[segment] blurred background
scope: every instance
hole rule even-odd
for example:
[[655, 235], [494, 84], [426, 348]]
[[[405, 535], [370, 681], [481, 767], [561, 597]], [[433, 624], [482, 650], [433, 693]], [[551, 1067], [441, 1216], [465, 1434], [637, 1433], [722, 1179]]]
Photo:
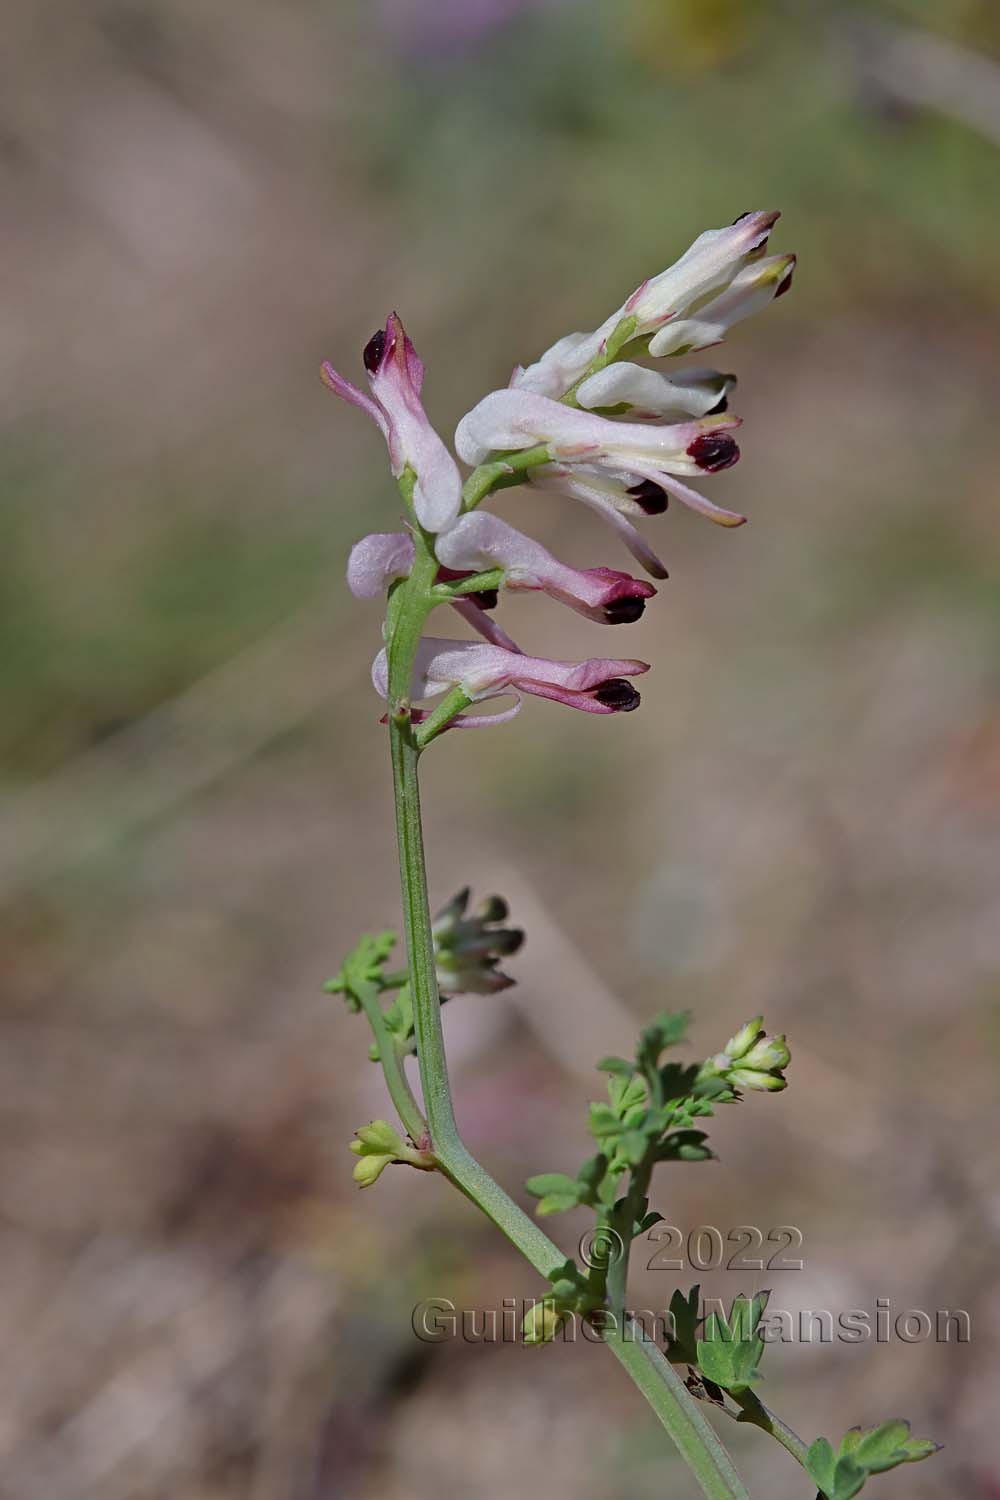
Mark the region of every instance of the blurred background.
[[[805, 1268], [756, 1275], [642, 1269], [665, 1245], [638, 1245], [635, 1300], [654, 1309], [696, 1279], [725, 1296], [772, 1285], [776, 1308], [967, 1310], [972, 1342], [800, 1343], [767, 1353], [767, 1398], [807, 1437], [902, 1414], [949, 1446], [936, 1460], [878, 1479], [884, 1497], [1000, 1497], [997, 1425], [1000, 1008], [997, 649], [996, 349], [1000, 320], [1000, 17], [993, 0], [787, 5], [773, 0], [203, 0], [7, 0], [0, 68], [2, 496], [3, 713], [0, 717], [0, 932], [4, 973], [0, 1078], [0, 1340], [5, 1351], [0, 1439], [3, 1500], [428, 1500], [439, 1495], [688, 1496], [693, 1486], [638, 1396], [604, 1350], [415, 1340], [410, 1310], [427, 1296], [480, 1310], [538, 1290], [531, 1272], [443, 1181], [392, 1171], [363, 1196], [351, 1184], [351, 1131], [387, 1108], [363, 1024], [320, 990], [360, 930], [399, 921], [386, 751], [367, 677], [381, 618], [341, 583], [349, 543], [398, 519], [379, 435], [319, 385], [322, 357], [357, 379], [363, 341], [397, 306], [428, 366], [427, 406], [442, 429], [565, 331], [590, 327], [705, 229], [755, 207], [784, 209], [771, 248], [801, 253], [794, 294], [729, 338], [721, 366], [739, 372], [744, 461], [710, 488], [752, 524], [729, 534], [675, 508], [646, 528], [673, 575], [647, 616], [612, 645], [652, 662], [639, 714], [596, 721], [532, 700], [514, 725], [484, 736], [446, 736], [426, 763], [425, 792], [434, 898], [501, 889], [529, 936], [509, 995], [455, 1001], [447, 1015], [459, 1116], [471, 1145], [516, 1195], [529, 1172], [577, 1167], [597, 1057], [624, 1050], [653, 1010], [693, 1008], [693, 1056], [706, 1056], [755, 1011], [794, 1043], [790, 1091], [723, 1112], [712, 1135], [720, 1162], [663, 1170], [654, 1203], [679, 1229], [798, 1226]], [[510, 493], [500, 509], [579, 566], [630, 564], [582, 507]], [[574, 657], [613, 649], [599, 627], [534, 602], [502, 606], [501, 619], [530, 650]], [[802, 1497], [802, 1476], [761, 1434], [725, 1431], [756, 1494]], [[553, 1230], [570, 1251], [586, 1223], [568, 1215]]]

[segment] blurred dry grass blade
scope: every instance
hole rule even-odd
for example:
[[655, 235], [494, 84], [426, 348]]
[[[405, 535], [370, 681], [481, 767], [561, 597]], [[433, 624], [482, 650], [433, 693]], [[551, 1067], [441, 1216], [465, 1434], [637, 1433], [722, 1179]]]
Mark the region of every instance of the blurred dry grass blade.
[[45, 782], [10, 798], [0, 809], [0, 902], [95, 854], [165, 814], [239, 767], [274, 739], [304, 721], [364, 676], [363, 620], [356, 626], [357, 652], [351, 637], [333, 642], [331, 609], [326, 598], [311, 604], [182, 693], [72, 762]]
[[852, 61], [872, 95], [910, 108], [931, 109], [975, 131], [1000, 147], [1000, 65], [983, 54], [928, 32], [887, 23], [870, 17], [852, 16], [835, 24], [835, 31], [845, 37], [852, 52]]

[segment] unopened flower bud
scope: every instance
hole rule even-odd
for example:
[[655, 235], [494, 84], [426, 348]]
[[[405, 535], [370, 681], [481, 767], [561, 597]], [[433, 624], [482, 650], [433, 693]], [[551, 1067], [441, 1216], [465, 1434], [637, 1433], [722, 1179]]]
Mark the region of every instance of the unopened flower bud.
[[748, 1021], [726, 1044], [723, 1051], [726, 1056], [733, 1061], [743, 1058], [761, 1035], [763, 1023], [763, 1016], [757, 1016]]
[[353, 1172], [353, 1179], [362, 1188], [373, 1185], [387, 1165], [395, 1159], [391, 1154], [372, 1154], [362, 1156], [355, 1165]]
[[359, 1128], [350, 1144], [350, 1150], [360, 1157], [354, 1168], [353, 1177], [360, 1187], [370, 1187], [379, 1177], [387, 1165], [395, 1162], [404, 1163], [422, 1170], [434, 1170], [436, 1163], [433, 1154], [407, 1143], [390, 1123], [384, 1120], [377, 1120]]
[[471, 915], [466, 915], [470, 891], [465, 887], [439, 913], [432, 924], [438, 982], [443, 993], [494, 993], [510, 986], [515, 982], [498, 968], [500, 960], [517, 952], [524, 942], [524, 933], [519, 929], [502, 927], [510, 911], [505, 900], [495, 895], [485, 899]]
[[787, 1082], [780, 1074], [776, 1074], [744, 1068], [737, 1068], [728, 1073], [728, 1081], [735, 1087], [759, 1091], [779, 1091], [787, 1087]]
[[356, 1140], [351, 1142], [351, 1149], [360, 1154], [371, 1151], [395, 1154], [402, 1152], [405, 1148], [404, 1143], [397, 1131], [385, 1120], [376, 1120], [365, 1126], [360, 1127], [356, 1132]]
[[749, 1050], [741, 1060], [741, 1067], [753, 1070], [776, 1071], [783, 1069], [790, 1061], [791, 1055], [785, 1037], [782, 1035], [774, 1038], [764, 1037]]
[[553, 1341], [568, 1316], [567, 1310], [558, 1308], [550, 1297], [534, 1303], [526, 1313], [522, 1323], [522, 1337], [525, 1345], [536, 1346]]

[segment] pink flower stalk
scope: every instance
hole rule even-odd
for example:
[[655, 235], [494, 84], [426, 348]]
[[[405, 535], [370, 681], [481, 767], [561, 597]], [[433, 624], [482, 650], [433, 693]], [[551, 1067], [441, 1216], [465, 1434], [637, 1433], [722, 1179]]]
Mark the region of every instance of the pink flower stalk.
[[[776, 212], [758, 211], [741, 215], [730, 227], [703, 232], [673, 266], [645, 282], [591, 334], [572, 334], [560, 340], [533, 365], [515, 371], [512, 386], [555, 398], [561, 397], [583, 376], [593, 359], [603, 352], [609, 338], [624, 317], [636, 318], [635, 338], [652, 336], [707, 298], [720, 293], [765, 252], [771, 229], [780, 215]], [[668, 349], [651, 347], [652, 354], [668, 353]]]
[[379, 598], [394, 580], [409, 575], [414, 559], [414, 544], [411, 536], [405, 532], [393, 533], [373, 533], [361, 539], [351, 550], [347, 568], [348, 587], [354, 596], [360, 598]]
[[461, 505], [461, 475], [450, 453], [429, 422], [420, 400], [424, 369], [396, 313], [392, 313], [383, 330], [378, 330], [363, 350], [372, 396], [367, 396], [325, 362], [322, 367], [322, 380], [339, 396], [364, 410], [382, 431], [389, 448], [392, 472], [398, 479], [408, 467], [416, 474], [412, 503], [421, 525], [430, 532], [440, 532], [456, 518]]
[[542, 545], [493, 514], [479, 511], [463, 516], [436, 540], [436, 556], [450, 569], [475, 573], [500, 568], [504, 569], [504, 588], [539, 590], [588, 617], [603, 623], [628, 623], [641, 617], [647, 600], [657, 591], [650, 585], [607, 567], [578, 570], [560, 562]]
[[[591, 659], [576, 663], [529, 656], [519, 651], [487, 642], [447, 640], [425, 637], [417, 649], [411, 691], [413, 699], [424, 700], [459, 686], [471, 701], [481, 701], [511, 693], [525, 693], [551, 699], [590, 713], [603, 714], [632, 711], [639, 706], [640, 696], [626, 679], [648, 671], [648, 664], [635, 660]], [[382, 698], [388, 698], [388, 665], [384, 648], [374, 660], [372, 682]]]
[[729, 526], [741, 525], [746, 518], [716, 506], [676, 479], [680, 475], [717, 472], [736, 463], [740, 451], [729, 430], [740, 425], [740, 419], [725, 414], [686, 423], [658, 425], [618, 421], [570, 407], [546, 397], [515, 389], [490, 393], [460, 421], [455, 438], [457, 451], [466, 462], [480, 464], [493, 452], [545, 446], [562, 469], [580, 464], [623, 482], [627, 492], [649, 482], [718, 523]]

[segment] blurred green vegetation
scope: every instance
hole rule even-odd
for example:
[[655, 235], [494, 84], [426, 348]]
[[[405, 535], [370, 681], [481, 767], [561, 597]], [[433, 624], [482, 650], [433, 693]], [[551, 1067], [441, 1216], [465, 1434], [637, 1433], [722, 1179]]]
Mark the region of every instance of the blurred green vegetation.
[[[12, 0], [0, 147], [10, 276], [1, 289], [4, 712], [0, 720], [5, 1068], [0, 1106], [0, 1322], [18, 1378], [0, 1440], [11, 1500], [257, 1500], [429, 1500], [467, 1472], [479, 1500], [502, 1500], [535, 1483], [542, 1443], [552, 1495], [606, 1496], [621, 1472], [617, 1437], [592, 1457], [592, 1434], [612, 1401], [643, 1495], [674, 1483], [626, 1390], [616, 1407], [581, 1350], [523, 1366], [519, 1350], [448, 1349], [414, 1367], [405, 1301], [441, 1292], [490, 1306], [525, 1274], [463, 1204], [395, 1180], [356, 1204], [344, 1142], [384, 1106], [358, 1029], [318, 993], [362, 928], [396, 921], [397, 884], [378, 706], [366, 678], [379, 641], [379, 609], [347, 599], [341, 575], [350, 542], [399, 518], [379, 436], [318, 383], [321, 358], [358, 380], [365, 338], [397, 306], [427, 364], [426, 401], [441, 430], [564, 332], [594, 326], [640, 279], [671, 262], [699, 231], [757, 207], [783, 210], [772, 244], [801, 256], [793, 296], [733, 333], [718, 358], [738, 373], [744, 459], [712, 492], [753, 522], [731, 535], [675, 508], [648, 527], [672, 574], [621, 650], [651, 661], [640, 713], [595, 723], [541, 702], [488, 736], [444, 735], [425, 765], [432, 885], [441, 902], [467, 881], [501, 884], [530, 935], [510, 998], [448, 1013], [461, 1115], [473, 1143], [513, 1186], [534, 1170], [543, 1128], [553, 1161], [578, 1159], [591, 1058], [629, 1046], [635, 1019], [692, 1005], [706, 1053], [755, 1011], [793, 1038], [789, 1093], [722, 1132], [719, 1167], [670, 1180], [668, 1209], [682, 1224], [801, 1221], [811, 1257], [794, 1293], [817, 1307], [892, 1296], [973, 1308], [974, 1348], [789, 1351], [775, 1402], [815, 1430], [905, 1411], [950, 1447], [909, 1481], [915, 1500], [993, 1500], [1000, 1478], [991, 1436], [996, 1303], [996, 1163], [977, 1143], [996, 1133], [998, 662], [996, 346], [1000, 330], [1000, 126], [1000, 14], [994, 1], [536, 0], [454, 44], [413, 48], [383, 2]], [[502, 512], [577, 565], [629, 566], [598, 522], [569, 505], [508, 491]], [[570, 658], [606, 649], [607, 635], [545, 602], [504, 601], [500, 619], [527, 648]], [[904, 43], [930, 62], [939, 100], [923, 100], [893, 47]], [[788, 1474], [749, 1443], [738, 1456], [772, 1494]], [[374, 1266], [401, 1266], [391, 1299], [368, 1319]], [[153, 1415], [138, 1435], [108, 1394], [125, 1389]], [[555, 1030], [587, 1056], [555, 1054]]]

